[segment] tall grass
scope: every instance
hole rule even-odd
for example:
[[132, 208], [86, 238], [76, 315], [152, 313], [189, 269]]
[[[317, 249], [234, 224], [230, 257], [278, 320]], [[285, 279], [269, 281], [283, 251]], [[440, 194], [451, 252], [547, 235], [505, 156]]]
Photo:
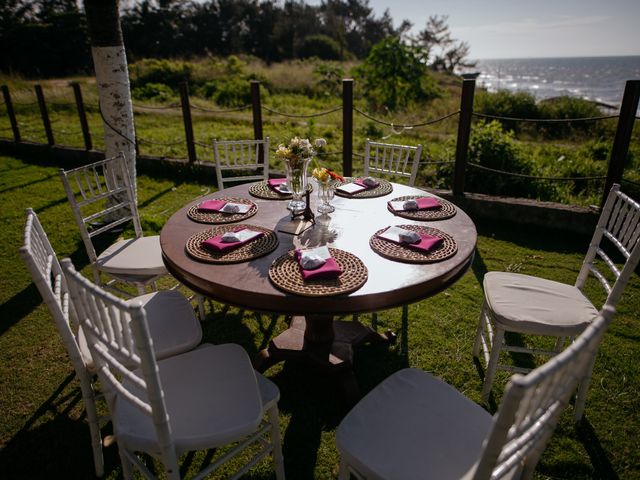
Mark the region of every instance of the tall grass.
[[[311, 115], [339, 107], [342, 102], [339, 85], [333, 94], [319, 87], [321, 79], [315, 72], [319, 64], [317, 60], [294, 61], [268, 65], [250, 57], [232, 57], [225, 59], [211, 58], [188, 62], [167, 62], [166, 74], [175, 81], [175, 72], [187, 71], [192, 81], [191, 101], [198, 160], [212, 161], [211, 139], [240, 139], [253, 137], [250, 109], [234, 112], [225, 112], [230, 108], [199, 96], [206, 83], [231, 77], [247, 84], [252, 77], [263, 82], [263, 134], [270, 137], [273, 145], [287, 142], [292, 135], [324, 137], [329, 141], [329, 152], [342, 151], [342, 119], [340, 111], [329, 115], [302, 119], [294, 115]], [[456, 112], [459, 108], [461, 84], [459, 78], [443, 74], [434, 74], [443, 93], [442, 97], [427, 104], [413, 105], [401, 111], [372, 110], [360, 94], [361, 82], [355, 79], [355, 106], [359, 111], [372, 115], [383, 124], [354, 111], [354, 172], [361, 172], [364, 139], [411, 145], [423, 144], [424, 154], [419, 179], [419, 184], [443, 188], [450, 188], [458, 122], [458, 115], [429, 126], [411, 127]], [[519, 124], [514, 139], [521, 163], [532, 163], [531, 175], [550, 177], [588, 177], [605, 175], [617, 120], [601, 120], [588, 130], [569, 127], [561, 138], [548, 139], [550, 131], [527, 124]], [[88, 77], [37, 81], [44, 87], [57, 144], [83, 147], [83, 142], [69, 81], [79, 82], [82, 87], [95, 149], [103, 149], [103, 124], [98, 112], [95, 80]], [[134, 100], [136, 129], [140, 153], [155, 156], [187, 158], [180, 107], [163, 110], [143, 107], [161, 107], [180, 103], [176, 90], [173, 96], [161, 102], [156, 99]], [[603, 180], [531, 181], [531, 188], [512, 190], [507, 194], [586, 206], [599, 203]], [[0, 80], [10, 85], [23, 139], [43, 143], [46, 139], [33, 90], [33, 82], [18, 77], [4, 76]], [[539, 106], [506, 93], [494, 96], [478, 91], [476, 108], [505, 116], [515, 104], [527, 116], [535, 116], [550, 109], [549, 105]], [[640, 130], [636, 124], [624, 176], [628, 181], [640, 183]], [[141, 61], [131, 67], [133, 83], [149, 73], [150, 66], [158, 63]], [[510, 183], [512, 177], [472, 170], [470, 175], [479, 175], [493, 183]], [[11, 132], [4, 106], [0, 104], [0, 137], [10, 138]], [[342, 156], [338, 153], [325, 158], [328, 167], [340, 171]], [[333, 65], [349, 75], [356, 63], [320, 62]], [[556, 116], [564, 115], [556, 101], [553, 107]], [[637, 194], [640, 188], [627, 182], [626, 187]], [[275, 169], [283, 168], [272, 155]], [[202, 112], [196, 106], [219, 113]], [[509, 122], [503, 128], [515, 128]], [[570, 102], [571, 108], [579, 108]]]

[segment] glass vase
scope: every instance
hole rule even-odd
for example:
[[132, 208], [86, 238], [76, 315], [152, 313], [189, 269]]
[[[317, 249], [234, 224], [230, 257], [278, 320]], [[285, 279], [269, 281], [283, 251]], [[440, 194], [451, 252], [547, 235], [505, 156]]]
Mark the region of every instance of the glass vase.
[[324, 214], [330, 213], [335, 211], [335, 207], [331, 203], [334, 197], [335, 193], [336, 186], [336, 182], [331, 179], [325, 181], [317, 180], [318, 186], [318, 196], [319, 204], [317, 210], [319, 213]]
[[287, 183], [292, 192], [292, 199], [289, 203], [287, 208], [293, 212], [297, 212], [305, 209], [306, 203], [303, 197], [307, 189], [308, 182], [307, 173], [308, 168], [311, 158], [303, 158], [301, 159], [289, 159], [285, 160], [285, 164]]

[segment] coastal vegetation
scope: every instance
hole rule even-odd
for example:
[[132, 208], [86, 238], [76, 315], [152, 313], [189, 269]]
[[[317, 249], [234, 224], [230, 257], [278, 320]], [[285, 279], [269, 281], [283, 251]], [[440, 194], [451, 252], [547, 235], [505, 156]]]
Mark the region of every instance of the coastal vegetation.
[[[379, 44], [364, 61], [324, 61], [317, 58], [270, 63], [248, 56], [209, 57], [189, 60], [145, 59], [129, 64], [139, 151], [143, 154], [176, 158], [187, 158], [178, 86], [185, 81], [189, 83], [198, 160], [212, 161], [210, 140], [253, 138], [250, 108], [250, 80], [260, 80], [265, 134], [274, 146], [295, 135], [327, 138], [330, 152], [323, 160], [329, 168], [341, 171], [342, 118], [340, 110], [323, 116], [311, 116], [341, 107], [342, 78], [354, 77], [354, 104], [360, 113], [354, 112], [354, 168], [357, 173], [365, 139], [425, 146], [418, 181], [419, 185], [450, 189], [457, 132], [457, 116], [426, 126], [404, 127], [442, 118], [460, 109], [461, 79], [455, 75], [424, 68], [406, 69], [390, 65], [389, 51], [401, 52], [406, 64], [416, 57], [416, 51], [390, 39]], [[566, 122], [532, 122], [527, 120], [551, 119], [596, 118], [605, 115], [593, 103], [577, 98], [565, 97], [539, 102], [530, 93], [488, 92], [477, 88], [473, 112], [482, 115], [474, 119], [469, 154], [470, 167], [467, 174], [466, 191], [539, 199], [586, 206], [599, 203], [616, 126], [616, 119]], [[0, 82], [10, 87], [16, 113], [25, 139], [43, 143], [46, 139], [33, 89], [35, 83], [42, 84], [57, 143], [79, 147], [83, 145], [70, 82], [79, 82], [82, 86], [95, 148], [101, 149], [102, 122], [98, 110], [94, 79], [86, 76], [33, 80], [14, 75], [3, 75]], [[636, 126], [624, 173], [625, 189], [634, 192], [640, 180], [640, 155], [639, 132]], [[0, 107], [0, 136], [11, 137], [10, 123], [4, 108]], [[274, 169], [283, 168], [274, 157]], [[513, 176], [491, 170], [518, 174]]]

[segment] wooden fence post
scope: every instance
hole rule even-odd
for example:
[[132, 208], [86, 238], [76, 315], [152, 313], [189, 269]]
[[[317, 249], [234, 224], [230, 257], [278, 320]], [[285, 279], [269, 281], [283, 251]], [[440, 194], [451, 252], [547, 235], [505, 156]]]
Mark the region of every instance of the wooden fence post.
[[44, 96], [43, 91], [41, 85], [37, 84], [34, 87], [45, 131], [47, 140], [49, 146], [53, 146], [55, 143], [52, 129]]
[[78, 114], [84, 142], [86, 151], [92, 150], [92, 141], [91, 137], [88, 123], [84, 106], [82, 93], [81, 88], [79, 83], [73, 82], [71, 86], [73, 90]]
[[343, 113], [343, 176], [352, 176], [353, 137], [353, 79], [343, 79], [342, 84], [342, 96], [343, 103], [342, 107]]
[[[262, 115], [260, 91], [260, 81], [254, 80], [250, 81], [251, 92], [252, 114], [254, 134], [254, 140], [263, 140], [263, 128]], [[264, 151], [264, 147], [262, 144], [258, 146], [258, 158], [264, 158], [265, 153]], [[269, 152], [266, 152], [266, 162], [269, 163]]]
[[475, 79], [464, 79], [463, 84], [461, 98], [459, 120], [456, 149], [454, 175], [452, 189], [454, 195], [464, 195], [464, 186], [470, 136], [474, 94], [475, 88]]
[[630, 80], [626, 82], [622, 103], [620, 110], [616, 132], [613, 143], [601, 205], [604, 205], [610, 190], [614, 183], [620, 183], [622, 179], [635, 119], [640, 97], [640, 80]]
[[1, 87], [5, 104], [13, 133], [14, 141], [15, 143], [19, 143], [21, 140], [19, 129], [14, 110], [8, 86], [4, 85]]
[[188, 83], [185, 81], [180, 84], [180, 94], [185, 134], [188, 157], [189, 162], [193, 163], [197, 161], [194, 138], [189, 98]]
[[260, 81], [254, 80], [250, 80], [251, 90], [252, 112], [254, 135], [254, 139], [259, 140], [263, 139], [263, 127], [261, 106], [260, 87]]

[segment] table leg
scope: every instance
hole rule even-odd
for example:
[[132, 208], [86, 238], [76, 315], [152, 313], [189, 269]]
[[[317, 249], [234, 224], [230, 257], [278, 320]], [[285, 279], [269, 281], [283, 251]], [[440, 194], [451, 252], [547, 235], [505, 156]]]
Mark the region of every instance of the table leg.
[[335, 374], [339, 375], [349, 402], [357, 401], [358, 391], [352, 369], [353, 361], [353, 347], [367, 343], [388, 343], [390, 339], [385, 335], [381, 335], [357, 321], [334, 321], [331, 315], [309, 315], [305, 316], [294, 316], [288, 329], [273, 339], [265, 350], [261, 351], [254, 362], [256, 370], [263, 372], [271, 366], [285, 360], [302, 361], [321, 373]]

